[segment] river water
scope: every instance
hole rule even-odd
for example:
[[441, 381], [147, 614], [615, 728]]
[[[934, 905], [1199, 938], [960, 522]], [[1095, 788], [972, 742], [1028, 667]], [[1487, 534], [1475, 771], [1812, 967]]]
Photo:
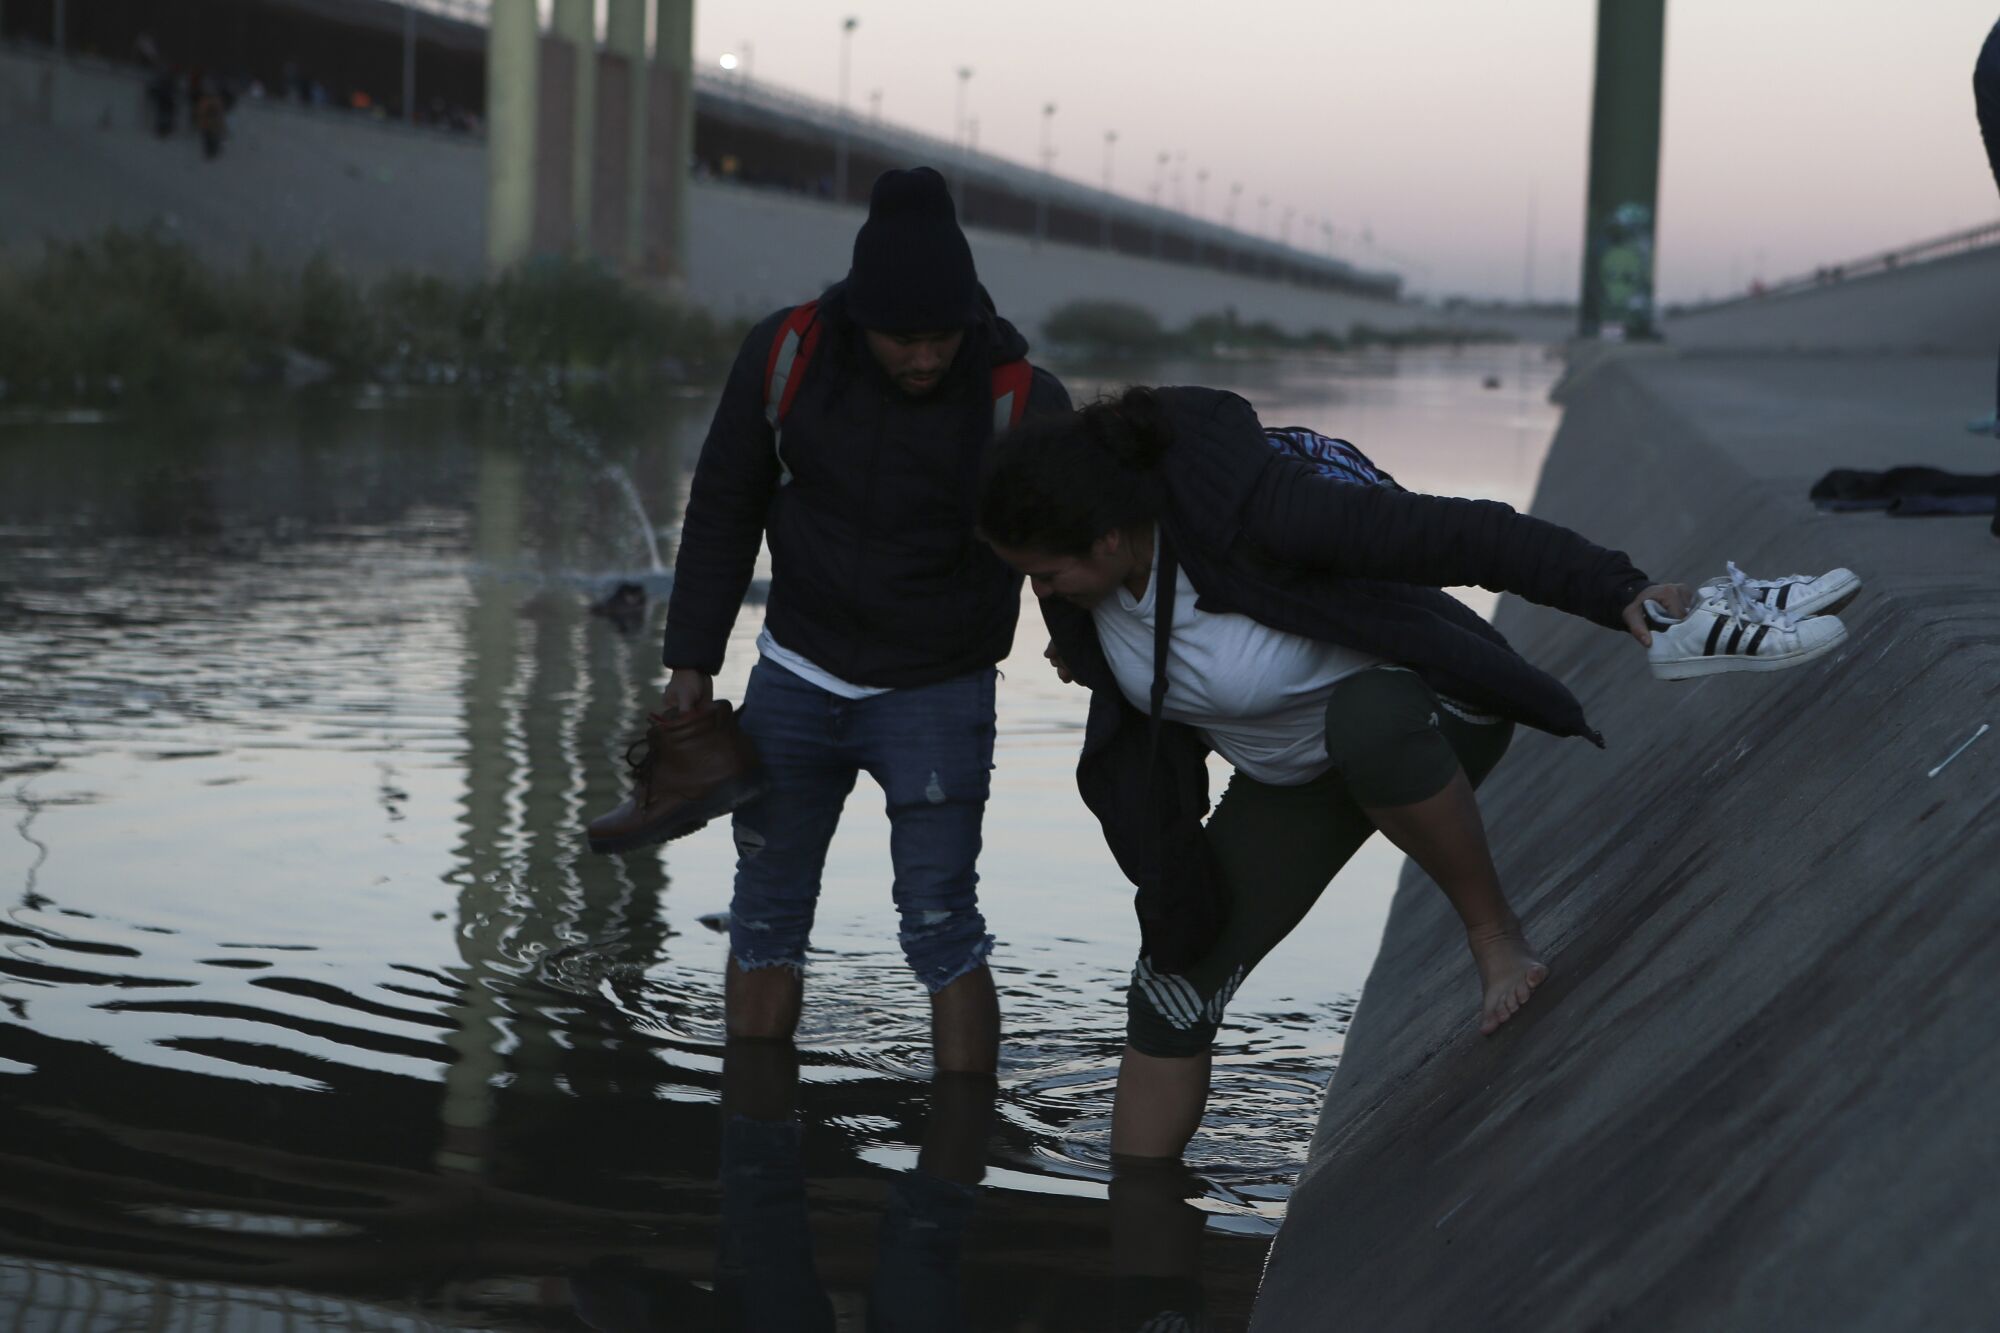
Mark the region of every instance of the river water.
[[[733, 850], [724, 827], [625, 859], [589, 856], [580, 824], [621, 798], [621, 751], [656, 688], [661, 602], [625, 629], [587, 605], [622, 577], [663, 592], [648, 535], [668, 565], [713, 394], [696, 392], [602, 421], [521, 392], [510, 405], [452, 397], [303, 399], [214, 419], [77, 417], [0, 425], [0, 1327], [715, 1328], [732, 1302], [752, 1327], [959, 1327], [1032, 1330], [1131, 1328], [1169, 1308], [1240, 1328], [1381, 930], [1400, 860], [1376, 840], [1234, 999], [1207, 1120], [1183, 1176], [1111, 1179], [1107, 1114], [1135, 933], [1128, 894], [1070, 780], [1086, 700], [1047, 671], [1031, 606], [1000, 690], [999, 752], [981, 876], [1006, 1027], [998, 1094], [928, 1082], [927, 1004], [901, 965], [887, 888], [887, 824], [870, 784], [859, 786], [828, 859], [797, 1061], [729, 1073], [799, 1107], [804, 1132], [733, 1144], [728, 1191], [720, 1186], [721, 982]], [[1271, 425], [1308, 425], [1355, 440], [1409, 487], [1527, 503], [1556, 419], [1540, 349], [1492, 348], [1064, 372], [1078, 401], [1135, 378], [1236, 387]], [[717, 690], [740, 699], [762, 613], [753, 589]], [[953, 1162], [984, 1178], [977, 1191], [935, 1188], [933, 1165]], [[716, 1290], [720, 1244], [737, 1256]]]

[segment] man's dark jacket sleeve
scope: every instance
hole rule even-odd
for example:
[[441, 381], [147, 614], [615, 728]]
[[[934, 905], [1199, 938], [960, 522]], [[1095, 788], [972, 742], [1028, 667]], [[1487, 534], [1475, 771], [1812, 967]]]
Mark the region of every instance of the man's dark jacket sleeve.
[[733, 364], [701, 452], [688, 497], [677, 553], [662, 658], [666, 668], [692, 668], [711, 675], [719, 671], [729, 634], [751, 581], [771, 499], [780, 477], [772, 430], [762, 413], [768, 352], [787, 311], [780, 311], [753, 328]]

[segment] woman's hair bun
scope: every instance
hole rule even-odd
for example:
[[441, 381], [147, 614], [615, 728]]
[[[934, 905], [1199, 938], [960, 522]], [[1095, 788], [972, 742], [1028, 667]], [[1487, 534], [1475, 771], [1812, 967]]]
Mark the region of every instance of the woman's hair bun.
[[1103, 399], [1084, 408], [1081, 413], [1083, 427], [1089, 439], [1125, 467], [1138, 471], [1151, 471], [1157, 468], [1171, 440], [1171, 428], [1157, 394], [1149, 387], [1130, 387], [1115, 399]]

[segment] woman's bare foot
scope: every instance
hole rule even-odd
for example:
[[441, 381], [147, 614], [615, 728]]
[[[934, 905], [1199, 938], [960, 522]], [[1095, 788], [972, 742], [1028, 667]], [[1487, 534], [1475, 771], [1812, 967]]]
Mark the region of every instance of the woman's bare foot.
[[1489, 1035], [1514, 1016], [1548, 974], [1548, 967], [1533, 954], [1517, 922], [1510, 921], [1504, 924], [1467, 929], [1467, 937], [1480, 977], [1483, 995], [1480, 1028], [1482, 1035]]

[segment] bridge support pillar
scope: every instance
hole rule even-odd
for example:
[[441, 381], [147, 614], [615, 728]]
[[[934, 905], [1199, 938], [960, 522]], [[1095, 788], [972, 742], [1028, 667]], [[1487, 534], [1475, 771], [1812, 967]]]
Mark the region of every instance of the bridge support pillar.
[[486, 228], [488, 269], [498, 272], [527, 259], [533, 243], [536, 183], [536, 149], [538, 104], [539, 26], [535, 0], [491, 0], [486, 60], [487, 190]]
[[654, 89], [665, 105], [654, 109], [653, 125], [664, 137], [651, 156], [652, 167], [647, 176], [648, 204], [658, 203], [648, 220], [648, 271], [677, 285], [685, 282], [687, 270], [688, 220], [688, 181], [692, 152], [694, 116], [693, 74], [693, 27], [695, 0], [656, 0]]
[[597, 47], [596, 0], [555, 0], [552, 17], [552, 31], [570, 44], [573, 52], [573, 93], [570, 152], [573, 250], [580, 255], [589, 253], [594, 183], [593, 163], [596, 95]]
[[1579, 337], [1657, 338], [1654, 304], [1654, 268], [1666, 0], [1598, 0], [1598, 21]]
[[646, 42], [646, 0], [607, 0], [606, 46], [609, 53], [624, 60], [627, 75], [622, 244], [617, 253], [605, 255], [628, 271], [639, 269], [644, 256], [645, 188], [648, 73]]

